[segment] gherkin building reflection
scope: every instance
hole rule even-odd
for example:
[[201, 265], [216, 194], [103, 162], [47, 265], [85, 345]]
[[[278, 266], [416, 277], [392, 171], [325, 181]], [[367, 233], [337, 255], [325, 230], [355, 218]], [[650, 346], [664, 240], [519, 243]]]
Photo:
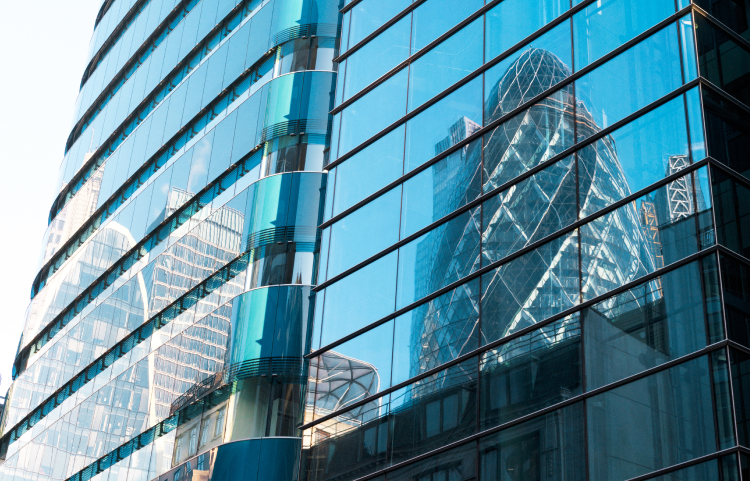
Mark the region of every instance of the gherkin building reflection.
[[[413, 300], [420, 299], [537, 242], [540, 246], [506, 261], [499, 267], [427, 302], [396, 319], [395, 335], [405, 336], [398, 323], [408, 323], [408, 338], [395, 341], [409, 346], [409, 366], [392, 366], [411, 378], [438, 367], [483, 345], [501, 339], [657, 270], [675, 259], [666, 259], [665, 242], [680, 238], [681, 221], [694, 222], [691, 197], [703, 198], [685, 177], [601, 216], [579, 228], [544, 243], [545, 238], [632, 194], [613, 139], [609, 134], [520, 181], [515, 179], [601, 131], [585, 101], [576, 101], [572, 85], [567, 85], [508, 119], [488, 133], [431, 166], [434, 222], [495, 188], [500, 193], [448, 221], [398, 251], [401, 257], [413, 244]], [[481, 354], [433, 374], [316, 426], [310, 441], [315, 462], [310, 468], [327, 480], [344, 479], [354, 469], [373, 470], [405, 460], [474, 434], [476, 430], [494, 427], [581, 393], [581, 313], [572, 314]], [[510, 113], [571, 76], [571, 69], [550, 51], [532, 48], [521, 53], [485, 98], [485, 125]], [[605, 319], [611, 336], [624, 336], [649, 357], [668, 351], [668, 338], [653, 325], [653, 342], [639, 335], [641, 312], [664, 309], [665, 300], [660, 277], [588, 307], [584, 315]], [[328, 368], [319, 380], [339, 382], [317, 387], [316, 415], [325, 415], [377, 392], [372, 380], [378, 376], [377, 367], [350, 359], [334, 363], [322, 357], [320, 363], [353, 370], [349, 374]], [[464, 117], [455, 119], [434, 148], [437, 155], [469, 137], [481, 127]], [[531, 430], [508, 442], [508, 452], [539, 440], [541, 430]], [[684, 155], [670, 156], [665, 176], [677, 173], [690, 163]], [[411, 301], [397, 298], [397, 309]], [[370, 384], [352, 382], [358, 375]], [[352, 446], [364, 446], [356, 457]], [[524, 456], [517, 458], [519, 473]], [[339, 356], [331, 350], [322, 356]], [[404, 278], [399, 264], [399, 284]], [[481, 395], [480, 419], [476, 418]]]

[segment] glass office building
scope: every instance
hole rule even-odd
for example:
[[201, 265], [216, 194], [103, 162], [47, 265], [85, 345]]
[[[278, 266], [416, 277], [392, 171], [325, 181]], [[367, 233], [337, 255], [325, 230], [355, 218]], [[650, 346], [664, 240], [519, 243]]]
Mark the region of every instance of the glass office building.
[[100, 9], [54, 201], [0, 428], [1, 480], [183, 481], [266, 480], [276, 481], [564, 481], [633, 480], [738, 481], [750, 479], [750, 342], [750, 5], [745, 0], [126, 0], [106, 0]]

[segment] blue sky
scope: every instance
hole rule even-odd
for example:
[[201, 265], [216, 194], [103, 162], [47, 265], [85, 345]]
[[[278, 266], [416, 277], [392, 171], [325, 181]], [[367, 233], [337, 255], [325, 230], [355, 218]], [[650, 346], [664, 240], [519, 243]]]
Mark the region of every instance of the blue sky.
[[29, 295], [50, 207], [54, 197], [54, 185], [63, 155], [64, 143], [69, 133], [73, 112], [95, 19], [103, 0], [44, 0], [40, 2], [9, 0], [0, 0], [0, 43], [5, 46], [0, 72], [0, 104], [4, 108], [0, 120], [0, 143], [2, 147], [0, 185], [0, 203], [3, 207], [1, 216], [0, 257], [3, 273], [0, 277], [0, 302], [3, 307], [0, 336], [0, 395], [4, 395], [10, 384], [11, 369], [23, 323], [24, 313], [29, 303]]

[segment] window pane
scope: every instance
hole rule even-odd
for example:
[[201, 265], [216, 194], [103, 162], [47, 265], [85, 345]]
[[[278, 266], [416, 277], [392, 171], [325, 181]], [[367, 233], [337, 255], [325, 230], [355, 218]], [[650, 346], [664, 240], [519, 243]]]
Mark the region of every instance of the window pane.
[[482, 343], [486, 344], [537, 323], [579, 303], [578, 235], [574, 231], [517, 258], [482, 276]]
[[479, 306], [479, 280], [474, 279], [422, 305], [411, 311], [396, 318], [393, 355], [393, 386], [478, 348]]
[[341, 113], [341, 126], [340, 143], [338, 155], [342, 156], [361, 143], [404, 115], [406, 107], [407, 79], [407, 69], [403, 69], [398, 73], [390, 78], [350, 106]]
[[333, 202], [333, 216], [337, 215], [400, 177], [403, 169], [404, 135], [404, 126], [394, 130], [345, 161], [336, 168], [336, 190]]
[[345, 86], [343, 101], [347, 100], [397, 65], [408, 57], [410, 28], [411, 18], [406, 16], [347, 58], [347, 64]]
[[504, 481], [508, 479], [520, 480], [583, 481], [587, 479], [585, 469], [586, 454], [584, 427], [584, 411], [582, 403], [577, 403], [533, 419], [481, 439], [479, 443], [479, 461], [481, 468], [481, 481]]
[[393, 312], [395, 301], [397, 252], [393, 252], [326, 288], [326, 296], [324, 316], [322, 325], [321, 346], [325, 346]]
[[477, 198], [481, 193], [480, 189], [481, 145], [480, 141], [476, 140], [458, 151], [453, 153], [405, 182], [404, 187], [401, 218], [401, 238], [404, 238], [440, 219]]
[[585, 345], [587, 390], [595, 389], [696, 351], [706, 346], [706, 332], [700, 266], [699, 262], [693, 262], [583, 310], [583, 320]]
[[486, 38], [485, 42], [486, 54], [486, 61], [490, 60], [518, 43], [569, 9], [569, 2], [562, 0], [506, 0], [496, 6], [486, 14]]
[[458, 81], [482, 65], [482, 45], [483, 21], [481, 17], [476, 20], [435, 47], [423, 56], [411, 63], [410, 69], [409, 94], [409, 112], [437, 94]]
[[397, 299], [397, 309], [402, 308], [470, 274], [479, 268], [480, 226], [480, 213], [477, 207], [450, 220], [399, 249], [399, 269]]
[[354, 266], [398, 241], [399, 235], [399, 214], [401, 198], [401, 188], [398, 186], [335, 223], [331, 229], [331, 236], [328, 267], [328, 275], [329, 279]]
[[[717, 451], [713, 415], [713, 409], [707, 355], [669, 369], [590, 398], [586, 402], [590, 479], [627, 479], [711, 453]], [[670, 443], [664, 443], [663, 439], [670, 439]]]
[[482, 357], [480, 365], [481, 385], [480, 429], [488, 429], [563, 401], [582, 392], [581, 337], [581, 328], [578, 314], [574, 314], [500, 346], [485, 353]]
[[575, 61], [575, 69], [579, 70], [643, 32], [675, 12], [675, 3], [671, 0], [606, 0], [591, 4], [573, 17]]
[[419, 114], [407, 122], [405, 165], [404, 172], [408, 172], [468, 137], [481, 127], [482, 116], [481, 103], [481, 93], [482, 87], [481, 76], [468, 83]]
[[542, 171], [522, 181], [499, 194], [482, 203], [482, 261], [484, 265], [494, 262], [569, 225], [576, 221], [576, 169], [574, 158], [570, 156], [560, 160]]
[[578, 129], [578, 140], [586, 138], [599, 129], [604, 128], [658, 99], [681, 85], [680, 53], [675, 25], [670, 25], [584, 76], [575, 82], [576, 95], [580, 108], [585, 108], [583, 116], [588, 117], [591, 128]]
[[[411, 42], [412, 46], [412, 54], [424, 47], [484, 5], [482, 0], [463, 0], [459, 3], [452, 0], [429, 0], [418, 7], [413, 11], [412, 32]], [[445, 12], [450, 12], [449, 16]]]

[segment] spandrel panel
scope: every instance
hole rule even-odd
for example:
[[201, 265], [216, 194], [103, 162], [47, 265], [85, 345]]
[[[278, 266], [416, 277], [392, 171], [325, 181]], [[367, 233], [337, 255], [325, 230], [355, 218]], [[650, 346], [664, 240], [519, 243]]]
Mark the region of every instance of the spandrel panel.
[[638, 118], [594, 143], [586, 146], [577, 153], [579, 165], [581, 217], [585, 217], [690, 165], [684, 98], [680, 96]]
[[583, 110], [579, 115], [587, 119], [587, 123], [578, 122], [577, 140], [586, 139], [599, 130], [607, 127], [674, 90], [682, 84], [679, 41], [676, 27], [671, 25], [654, 34], [576, 81], [575, 86], [577, 99]]
[[401, 187], [398, 186], [372, 202], [367, 204], [334, 224], [331, 230], [331, 240], [328, 265], [328, 279], [332, 278], [384, 249], [398, 241], [399, 237], [399, 212], [401, 200]]
[[411, 17], [407, 15], [347, 58], [343, 101], [347, 100], [371, 83], [393, 68], [409, 56], [409, 41], [411, 21]]
[[501, 54], [556, 18], [569, 9], [570, 3], [564, 0], [534, 0], [530, 2], [526, 0], [506, 0], [491, 9], [486, 15], [485, 49], [486, 53], [485, 61], [488, 61]]
[[480, 17], [435, 47], [418, 59], [412, 62], [410, 66], [409, 95], [409, 103], [408, 110], [412, 111], [437, 94], [463, 78], [482, 65], [483, 59], [482, 46], [483, 24], [483, 18]]
[[395, 319], [392, 384], [396, 385], [472, 351], [479, 347], [479, 279], [473, 279]]
[[499, 260], [524, 247], [540, 240], [575, 222], [576, 218], [576, 163], [572, 155], [557, 162], [482, 203], [482, 264], [486, 265]]
[[539, 329], [510, 341], [484, 353], [480, 360], [481, 401], [480, 406], [480, 429], [488, 429], [563, 401], [583, 392], [581, 333], [580, 315], [577, 313], [547, 325]]
[[[395, 129], [362, 150], [336, 167], [336, 181], [335, 194], [333, 198], [333, 216], [337, 215], [399, 178], [403, 170], [404, 126]], [[333, 191], [333, 185], [329, 184], [329, 189]]]
[[[412, 54], [423, 48], [483, 6], [483, 2], [479, 0], [465, 0], [457, 3], [451, 0], [429, 0], [412, 11], [413, 18], [412, 22], [411, 49]], [[445, 15], [448, 11], [451, 15]]]
[[482, 85], [481, 77], [477, 77], [438, 102], [409, 120], [407, 124], [404, 172], [407, 173], [465, 139], [481, 128], [482, 122], [482, 116], [481, 97]]
[[579, 281], [578, 236], [577, 231], [573, 231], [533, 250], [513, 260], [482, 276], [482, 344], [486, 344], [535, 324], [576, 305], [579, 303]]
[[406, 112], [406, 97], [407, 91], [408, 69], [405, 68], [378, 86], [344, 110], [341, 114], [341, 129], [339, 149], [338, 153], [339, 157], [349, 152], [353, 148], [403, 116]]
[[446, 286], [463, 278], [479, 269], [480, 255], [480, 208], [474, 208], [455, 217], [399, 249], [399, 270], [396, 308], [400, 309]]
[[[583, 323], [586, 359], [586, 370], [587, 390], [595, 389], [696, 351], [706, 346], [706, 324], [701, 276], [702, 265], [696, 261], [637, 286], [585, 309], [583, 313]], [[703, 276], [709, 282], [712, 276]], [[716, 290], [719, 286], [713, 285], [711, 289]]]
[[326, 288], [326, 298], [322, 323], [321, 346], [325, 346], [393, 312], [395, 304], [397, 261], [397, 252], [393, 252], [374, 262]]
[[657, 0], [653, 1], [637, 0], [607, 0], [591, 4], [573, 17], [575, 64], [576, 70], [580, 70], [599, 58], [640, 34], [675, 12], [675, 3], [671, 0]]
[[[707, 355], [592, 397], [586, 400], [587, 412], [587, 428], [589, 451], [589, 474], [591, 479], [627, 479], [711, 453], [717, 451], [708, 360]], [[663, 439], [669, 439], [670, 443], [664, 443]]]

